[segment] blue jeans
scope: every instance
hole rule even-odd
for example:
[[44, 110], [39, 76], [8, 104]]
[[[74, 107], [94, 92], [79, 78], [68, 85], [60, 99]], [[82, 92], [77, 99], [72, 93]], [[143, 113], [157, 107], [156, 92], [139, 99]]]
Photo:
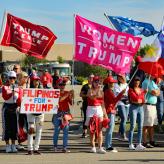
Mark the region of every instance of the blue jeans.
[[129, 112], [129, 107], [128, 107], [124, 105], [119, 105], [117, 106], [118, 110], [118, 115], [120, 116], [121, 120], [119, 129], [119, 133], [122, 135], [124, 135], [126, 132], [126, 123], [128, 118]]
[[[54, 128], [53, 143], [54, 147], [57, 147], [58, 143], [58, 139], [61, 128], [60, 127], [61, 123], [61, 119], [57, 116], [55, 116], [55, 118], [53, 120]], [[68, 143], [68, 137], [69, 125], [68, 125], [64, 127], [63, 130], [63, 148], [66, 148]]]
[[108, 118], [110, 119], [109, 126], [109, 128], [107, 128], [105, 138], [105, 147], [107, 148], [112, 147], [112, 136], [115, 124], [115, 114], [108, 114]]
[[137, 135], [138, 144], [140, 144], [142, 140], [142, 133], [143, 125], [144, 117], [144, 113], [143, 106], [134, 105], [130, 105], [129, 113], [130, 119], [130, 124], [129, 139], [129, 144], [132, 144], [133, 143], [133, 139], [134, 129], [137, 121], [138, 125], [138, 137]]
[[164, 107], [164, 103], [163, 90], [162, 92], [161, 90], [160, 95], [157, 99], [157, 104], [156, 105], [157, 109], [158, 123], [160, 125], [162, 125], [163, 117]]

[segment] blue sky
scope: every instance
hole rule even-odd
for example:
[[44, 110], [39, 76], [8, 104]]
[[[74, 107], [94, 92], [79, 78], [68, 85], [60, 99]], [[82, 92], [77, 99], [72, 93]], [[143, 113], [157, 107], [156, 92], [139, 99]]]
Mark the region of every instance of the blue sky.
[[[110, 15], [131, 17], [133, 19], [138, 21], [142, 21], [152, 23], [157, 30], [160, 30], [164, 14], [164, 0], [49, 0], [45, 1], [39, 0], [0, 0], [0, 22], [2, 22], [3, 14], [5, 10], [16, 16], [37, 24], [43, 25], [48, 27], [55, 33], [58, 38], [56, 41], [58, 43], [73, 43], [73, 15], [78, 14], [86, 18], [98, 23], [111, 27], [107, 20], [104, 16], [104, 12]], [[143, 37], [142, 45], [149, 44], [153, 42], [155, 36], [147, 38]]]

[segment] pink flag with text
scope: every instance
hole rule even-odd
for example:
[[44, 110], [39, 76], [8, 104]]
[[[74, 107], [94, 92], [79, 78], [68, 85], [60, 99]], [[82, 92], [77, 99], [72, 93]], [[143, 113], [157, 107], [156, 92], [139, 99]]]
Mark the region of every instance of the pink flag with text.
[[140, 46], [141, 38], [137, 37], [134, 37], [133, 35], [116, 31], [111, 29], [107, 27], [94, 22], [88, 20], [80, 16], [76, 15], [75, 20], [75, 52], [74, 59], [78, 61], [81, 61], [87, 63], [91, 65], [95, 65], [103, 67], [107, 69], [109, 69], [117, 73], [126, 73], [130, 71], [130, 68], [131, 62], [134, 56], [137, 52]]

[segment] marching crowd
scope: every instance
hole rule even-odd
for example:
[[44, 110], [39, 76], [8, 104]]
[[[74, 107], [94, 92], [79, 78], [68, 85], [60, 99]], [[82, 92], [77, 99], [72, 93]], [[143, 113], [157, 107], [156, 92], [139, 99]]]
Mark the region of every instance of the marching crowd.
[[[129, 150], [143, 150], [146, 148], [152, 148], [158, 146], [155, 142], [154, 135], [154, 126], [158, 125], [159, 129], [162, 130], [162, 125], [164, 105], [164, 76], [160, 79], [138, 71], [129, 83], [126, 81], [126, 76], [122, 74], [118, 74], [116, 80], [110, 73], [103, 81], [99, 76], [91, 74], [88, 78], [88, 83], [82, 86], [80, 93], [83, 101], [82, 108], [84, 118], [83, 123], [83, 132], [82, 137], [85, 138], [90, 134], [91, 150], [92, 153], [100, 153], [104, 154], [108, 151], [113, 152], [117, 152], [117, 149], [112, 146], [112, 135], [114, 130], [116, 113], [118, 113], [120, 119], [119, 132], [118, 130], [119, 139], [129, 142]], [[68, 79], [60, 77], [58, 72], [56, 70], [53, 76], [49, 75], [48, 70], [43, 71], [42, 75], [38, 74], [37, 70], [33, 68], [27, 73], [21, 69], [20, 65], [16, 64], [13, 68], [13, 70], [8, 72], [8, 80], [2, 86], [2, 95], [4, 102], [2, 109], [2, 119], [3, 131], [2, 138], [6, 144], [6, 153], [15, 152], [24, 147], [20, 144], [27, 139], [28, 155], [36, 154], [40, 154], [39, 147], [41, 139], [44, 117], [44, 113], [21, 114], [19, 111], [24, 88], [33, 88], [60, 89], [60, 95], [57, 114], [53, 115], [52, 122], [54, 126], [53, 142], [54, 152], [58, 152], [58, 139], [60, 130], [63, 130], [63, 147], [62, 152], [69, 152], [68, 145], [68, 133], [70, 124], [70, 120], [72, 120], [72, 116], [70, 112], [70, 105], [72, 105], [74, 97], [74, 90], [67, 91], [65, 88]], [[137, 133], [137, 145], [134, 145], [134, 130], [137, 122], [138, 126]], [[126, 126], [128, 118], [130, 121], [130, 129], [127, 137]], [[103, 128], [105, 128], [105, 142], [103, 148]], [[98, 149], [96, 149], [96, 142], [98, 142]], [[18, 145], [16, 146], [16, 140], [18, 140]], [[27, 133], [23, 131], [27, 128]]]

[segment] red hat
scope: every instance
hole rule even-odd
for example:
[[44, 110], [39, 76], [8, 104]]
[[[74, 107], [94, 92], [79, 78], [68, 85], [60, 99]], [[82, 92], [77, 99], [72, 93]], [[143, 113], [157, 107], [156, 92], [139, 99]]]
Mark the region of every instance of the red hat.
[[104, 80], [104, 84], [111, 83], [116, 83], [118, 81], [116, 80], [111, 76], [108, 77]]
[[100, 79], [100, 77], [98, 76], [94, 76], [93, 79], [93, 81], [99, 81]]
[[137, 56], [135, 60], [135, 61], [139, 63], [142, 62], [142, 57], [141, 56]]

